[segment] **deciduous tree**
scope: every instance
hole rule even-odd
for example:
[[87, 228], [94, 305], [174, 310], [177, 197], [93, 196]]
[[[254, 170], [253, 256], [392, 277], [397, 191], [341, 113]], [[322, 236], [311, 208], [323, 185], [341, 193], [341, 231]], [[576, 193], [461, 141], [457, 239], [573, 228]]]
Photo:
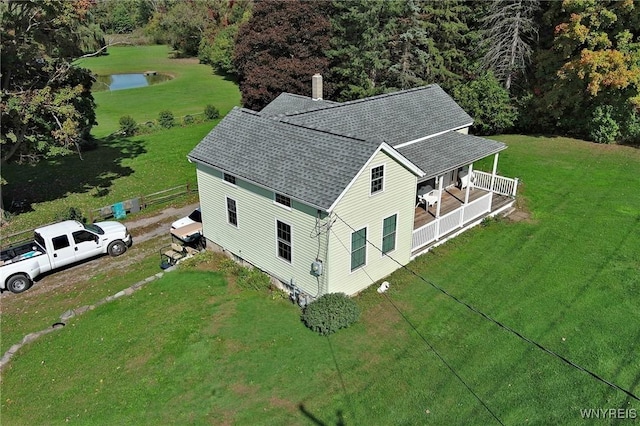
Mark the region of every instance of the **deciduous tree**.
[[91, 128], [95, 123], [95, 105], [90, 90], [93, 79], [89, 71], [72, 65], [72, 61], [81, 54], [78, 26], [86, 19], [90, 2], [84, 1], [47, 0], [43, 1], [5, 1], [0, 6], [2, 20], [1, 83], [2, 89], [1, 116], [2, 122], [1, 137], [2, 153], [1, 160], [3, 164], [12, 159], [35, 161], [42, 157], [64, 153], [80, 148], [82, 141], [88, 137]]
[[241, 1], [226, 1], [219, 4], [217, 12], [214, 15], [215, 20], [214, 25], [210, 26], [201, 40], [198, 55], [201, 62], [210, 64], [214, 69], [217, 72], [235, 76], [237, 73], [233, 63], [233, 56], [235, 45], [235, 40], [240, 26], [248, 21], [251, 15], [253, 3], [249, 0], [243, 0]]
[[316, 73], [326, 74], [330, 64], [324, 52], [329, 48], [330, 25], [327, 15], [327, 2], [275, 1], [262, 1], [255, 4], [251, 19], [241, 26], [237, 36], [234, 54], [234, 65], [238, 73], [243, 104], [249, 108], [257, 110], [262, 108], [282, 92], [287, 92], [311, 96], [311, 76]]
[[607, 126], [609, 135], [612, 129], [621, 129], [615, 139], [624, 138], [624, 123], [633, 123], [640, 110], [640, 12], [632, 0], [614, 1], [566, 0], [561, 3], [552, 3], [545, 17], [546, 23], [554, 29], [547, 46], [539, 51], [536, 58], [537, 71], [534, 89], [534, 113], [547, 118], [546, 123], [549, 129], [585, 137], [593, 133], [592, 120], [616, 121], [616, 126]]
[[462, 107], [466, 111], [474, 118], [474, 123], [472, 129], [475, 134], [488, 135], [501, 133], [508, 129], [512, 128], [517, 118], [517, 109], [511, 105], [509, 94], [492, 73], [489, 71], [475, 79], [455, 87], [453, 91], [453, 97]]

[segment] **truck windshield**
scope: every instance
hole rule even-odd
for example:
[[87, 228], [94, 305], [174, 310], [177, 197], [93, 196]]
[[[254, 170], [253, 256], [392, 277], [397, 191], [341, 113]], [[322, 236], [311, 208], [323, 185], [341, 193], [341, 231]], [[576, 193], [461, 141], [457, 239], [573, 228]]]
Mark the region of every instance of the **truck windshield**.
[[104, 234], [104, 230], [98, 226], [94, 224], [84, 224], [85, 229], [91, 231], [100, 235], [102, 235]]

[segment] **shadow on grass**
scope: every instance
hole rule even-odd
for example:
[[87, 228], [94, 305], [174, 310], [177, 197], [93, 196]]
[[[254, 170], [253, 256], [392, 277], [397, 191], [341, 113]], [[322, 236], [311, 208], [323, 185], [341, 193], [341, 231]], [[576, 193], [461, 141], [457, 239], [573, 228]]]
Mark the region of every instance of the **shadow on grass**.
[[[298, 407], [305, 417], [306, 417], [314, 424], [320, 426], [329, 426], [330, 423], [325, 422], [320, 419], [312, 413], [306, 409], [304, 405], [300, 404]], [[336, 426], [345, 426], [345, 424], [343, 416], [342, 411], [338, 410], [336, 414], [337, 416]]]
[[118, 136], [110, 136], [100, 140], [96, 149], [82, 153], [82, 159], [76, 154], [43, 160], [34, 165], [25, 165], [11, 164], [4, 167], [2, 173], [7, 182], [3, 189], [4, 206], [11, 212], [15, 214], [32, 211], [32, 204], [64, 198], [68, 193], [86, 193], [94, 190], [93, 196], [100, 197], [107, 195], [115, 179], [132, 175], [135, 171], [130, 167], [122, 165], [123, 160], [134, 158], [147, 152], [144, 140], [131, 140], [127, 138]]

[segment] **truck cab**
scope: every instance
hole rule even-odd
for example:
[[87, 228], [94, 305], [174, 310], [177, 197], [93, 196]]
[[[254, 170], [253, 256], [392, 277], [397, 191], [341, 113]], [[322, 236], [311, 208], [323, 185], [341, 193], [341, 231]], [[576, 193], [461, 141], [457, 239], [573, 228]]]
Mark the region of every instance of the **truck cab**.
[[77, 221], [70, 220], [38, 228], [34, 232], [34, 240], [13, 246], [1, 251], [0, 256], [0, 290], [8, 289], [15, 293], [23, 292], [31, 286], [34, 278], [43, 273], [56, 269], [105, 253], [115, 256], [123, 254], [132, 243], [132, 239], [126, 227], [118, 222], [110, 221], [91, 224], [83, 224]]

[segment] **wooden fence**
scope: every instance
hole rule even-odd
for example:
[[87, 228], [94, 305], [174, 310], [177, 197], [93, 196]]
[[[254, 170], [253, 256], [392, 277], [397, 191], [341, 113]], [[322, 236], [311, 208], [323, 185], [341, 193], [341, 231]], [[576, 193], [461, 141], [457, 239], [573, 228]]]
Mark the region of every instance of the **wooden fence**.
[[[159, 205], [171, 201], [180, 197], [197, 191], [197, 186], [189, 183], [146, 195], [132, 198], [121, 202], [123, 210], [127, 213], [134, 213], [142, 210], [150, 206]], [[8, 235], [1, 235], [0, 245], [3, 247], [24, 240], [32, 238], [35, 228], [16, 232]], [[87, 218], [89, 222], [107, 219], [114, 217], [114, 204], [96, 209], [89, 210]], [[39, 227], [49, 225], [55, 222], [40, 225]]]

